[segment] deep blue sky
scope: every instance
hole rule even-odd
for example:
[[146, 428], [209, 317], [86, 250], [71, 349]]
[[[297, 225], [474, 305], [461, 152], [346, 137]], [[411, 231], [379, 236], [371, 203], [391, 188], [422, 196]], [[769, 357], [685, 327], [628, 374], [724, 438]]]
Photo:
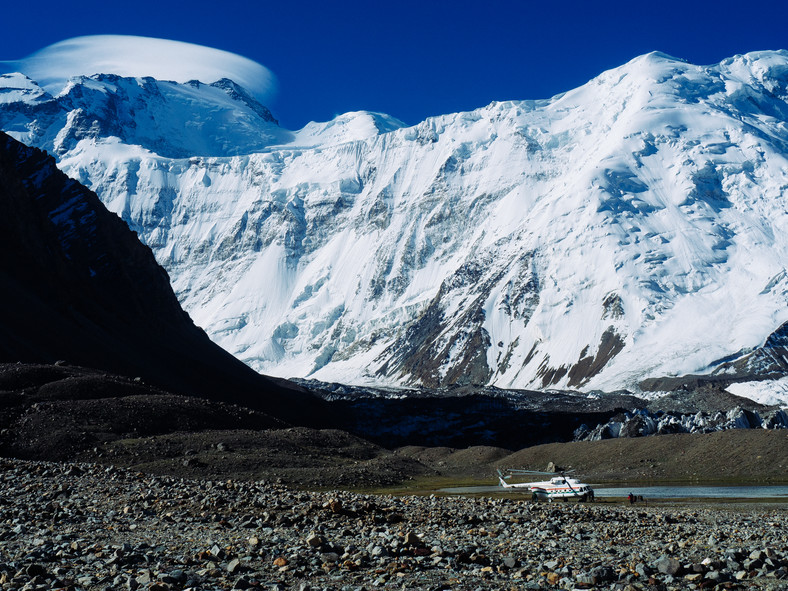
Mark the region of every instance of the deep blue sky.
[[788, 0], [709, 1], [643, 0], [537, 2], [496, 0], [439, 2], [432, 0], [318, 2], [297, 0], [257, 1], [219, 0], [182, 2], [139, 0], [133, 2], [40, 0], [9, 2], [1, 11], [0, 60], [18, 59], [59, 40], [90, 34], [131, 34], [192, 42], [241, 54], [268, 67], [278, 79], [279, 93], [269, 106], [285, 128], [298, 129], [311, 120], [323, 121], [343, 112], [362, 109], [385, 112], [413, 125], [429, 116], [482, 107], [494, 100], [546, 98], [578, 86], [603, 71], [655, 49], [698, 64], [711, 64], [738, 53], [764, 49], [788, 49]]

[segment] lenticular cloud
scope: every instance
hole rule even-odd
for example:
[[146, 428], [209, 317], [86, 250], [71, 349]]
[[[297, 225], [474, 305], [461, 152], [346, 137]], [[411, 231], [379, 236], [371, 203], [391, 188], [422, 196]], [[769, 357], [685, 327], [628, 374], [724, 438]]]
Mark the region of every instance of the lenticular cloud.
[[23, 59], [13, 62], [6, 62], [4, 69], [11, 65], [49, 90], [57, 92], [70, 77], [100, 73], [134, 77], [150, 76], [162, 80], [181, 82], [196, 80], [206, 83], [211, 83], [222, 78], [229, 78], [253, 94], [260, 100], [270, 99], [276, 90], [275, 78], [268, 69], [256, 62], [233, 53], [184, 42], [136, 36], [98, 35], [73, 38], [53, 44]]

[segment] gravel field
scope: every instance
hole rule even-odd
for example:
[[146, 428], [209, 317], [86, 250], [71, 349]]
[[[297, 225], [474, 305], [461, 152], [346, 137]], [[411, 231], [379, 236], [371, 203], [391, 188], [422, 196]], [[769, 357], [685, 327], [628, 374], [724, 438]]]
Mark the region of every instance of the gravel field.
[[269, 482], [186, 480], [97, 465], [36, 462], [2, 459], [0, 463], [0, 584], [4, 590], [78, 589], [82, 590], [137, 589], [150, 591], [232, 589], [536, 589], [540, 588], [665, 589], [788, 589], [788, 509], [785, 505], [649, 506], [612, 504], [534, 503], [520, 500], [423, 496], [365, 495], [347, 492], [303, 492]]

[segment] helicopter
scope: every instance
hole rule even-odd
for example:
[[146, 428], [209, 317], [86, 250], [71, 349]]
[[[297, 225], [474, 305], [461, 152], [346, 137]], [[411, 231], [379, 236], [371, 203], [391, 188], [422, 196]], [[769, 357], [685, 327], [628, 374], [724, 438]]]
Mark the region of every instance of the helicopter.
[[[532, 492], [532, 500], [546, 500], [551, 502], [555, 499], [567, 500], [571, 498], [576, 498], [580, 501], [588, 501], [594, 499], [594, 492], [591, 486], [571, 477], [565, 475], [573, 471], [561, 472], [558, 477], [555, 472], [549, 472], [515, 469], [508, 469], [504, 472], [499, 469], [498, 473], [500, 486], [506, 489], [525, 490]], [[518, 475], [541, 476], [548, 475], [553, 477], [546, 481], [511, 483], [507, 482], [511, 477]]]

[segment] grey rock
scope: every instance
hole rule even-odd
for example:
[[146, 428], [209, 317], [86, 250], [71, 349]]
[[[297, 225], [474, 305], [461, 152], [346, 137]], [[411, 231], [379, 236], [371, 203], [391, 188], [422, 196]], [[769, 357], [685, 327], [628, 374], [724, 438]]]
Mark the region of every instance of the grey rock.
[[589, 573], [582, 572], [577, 574], [576, 574], [575, 578], [578, 583], [586, 585], [591, 585], [595, 583], [595, 578]]
[[718, 581], [722, 579], [722, 575], [719, 571], [713, 570], [714, 571], [710, 571], [705, 574], [705, 578], [712, 581]]
[[185, 572], [181, 569], [175, 569], [168, 574], [168, 577], [174, 581], [180, 583], [186, 580], [187, 577]]
[[647, 565], [643, 563], [639, 563], [635, 566], [635, 570], [638, 575], [642, 577], [649, 577], [653, 572], [651, 568]]
[[306, 543], [311, 547], [315, 548], [319, 547], [324, 544], [324, 540], [321, 536], [314, 532], [313, 532], [306, 538]]
[[152, 579], [150, 571], [145, 571], [136, 577], [136, 581], [138, 585], [146, 585], [151, 583]]
[[616, 577], [615, 572], [613, 568], [609, 566], [599, 566], [592, 569], [590, 573], [593, 579], [593, 584], [598, 584], [605, 583], [613, 581]]
[[544, 563], [545, 570], [546, 569], [552, 571], [554, 570], [558, 567], [560, 563], [556, 560], [551, 560]]
[[670, 575], [674, 575], [678, 574], [682, 570], [682, 566], [680, 562], [674, 558], [668, 557], [663, 557], [662, 559], [658, 560], [655, 566], [657, 570], [661, 573]]

